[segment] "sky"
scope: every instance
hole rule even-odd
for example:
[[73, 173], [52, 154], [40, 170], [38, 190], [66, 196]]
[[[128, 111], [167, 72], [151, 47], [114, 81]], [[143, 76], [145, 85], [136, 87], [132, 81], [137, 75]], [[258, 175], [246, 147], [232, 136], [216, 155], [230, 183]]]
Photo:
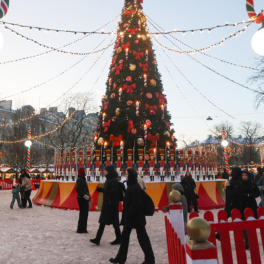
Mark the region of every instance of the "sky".
[[[169, 51], [165, 51], [174, 63], [186, 77], [207, 99], [203, 98], [181, 75], [159, 47], [154, 45], [156, 50], [158, 66], [164, 86], [164, 91], [168, 99], [168, 109], [171, 113], [177, 139], [184, 137], [186, 141], [202, 140], [212, 133], [209, 128], [222, 121], [228, 120], [235, 125], [236, 135], [240, 134], [239, 128], [241, 124], [238, 120], [246, 122], [257, 122], [264, 126], [264, 104], [255, 110], [254, 93], [225, 79], [202, 66], [184, 54], [180, 55]], [[13, 109], [26, 104], [32, 105], [37, 111], [41, 108], [49, 106], [57, 106], [67, 90], [74, 86], [69, 93], [86, 92], [93, 91], [96, 97], [95, 104], [99, 107], [102, 96], [105, 92], [109, 66], [113, 51], [113, 46], [103, 52], [88, 56], [65, 73], [51, 81], [26, 93], [21, 94], [20, 92], [45, 82], [63, 72], [82, 59], [84, 57], [53, 52], [27, 60], [6, 64], [0, 64], [0, 100], [7, 96], [20, 93], [4, 99], [13, 99]], [[120, 14], [124, 0], [99, 0], [59, 1], [43, 0], [35, 1], [25, 0], [21, 1], [10, 0], [10, 8], [3, 21], [32, 26], [60, 29], [87, 31], [92, 31], [101, 27]], [[200, 1], [188, 0], [183, 1], [167, 0], [143, 0], [143, 11], [161, 27], [167, 30], [185, 30], [223, 25], [227, 22], [234, 23], [248, 20], [246, 9], [246, 1], [230, 0], [215, 1], [207, 0]], [[259, 29], [260, 25], [252, 24], [247, 30], [245, 34], [241, 34], [228, 40], [222, 45], [212, 49], [206, 53], [223, 60], [241, 65], [255, 67], [257, 56], [251, 48], [251, 39], [255, 32]], [[5, 41], [4, 46], [0, 53], [0, 63], [42, 53], [48, 50], [18, 36], [5, 29], [0, 24], [0, 29]], [[179, 40], [197, 49], [206, 47], [218, 42], [241, 29], [246, 25], [241, 25], [236, 27], [226, 27], [213, 30], [209, 35], [206, 30], [202, 33], [173, 34]], [[254, 84], [248, 83], [248, 79], [255, 71], [232, 66], [200, 54], [194, 54], [194, 58], [217, 72], [253, 89], [258, 87]], [[26, 36], [48, 46], [61, 47], [84, 36], [80, 35], [50, 32], [13, 27], [13, 29]], [[73, 52], [90, 52], [100, 43], [105, 40], [98, 49], [108, 46], [112, 38], [104, 35], [94, 35], [64, 49]], [[168, 48], [173, 48], [172, 44], [160, 35], [157, 40]], [[116, 30], [118, 18], [103, 29], [107, 31]], [[75, 84], [95, 62], [99, 57], [98, 61], [76, 86]], [[254, 1], [257, 12], [263, 8], [260, 1]], [[208, 100], [235, 118], [228, 117], [216, 107], [211, 104]], [[150, 31], [154, 32], [154, 28], [147, 21]], [[212, 116], [214, 121], [206, 121], [207, 116]], [[166, 66], [174, 79], [174, 83], [168, 72]]]

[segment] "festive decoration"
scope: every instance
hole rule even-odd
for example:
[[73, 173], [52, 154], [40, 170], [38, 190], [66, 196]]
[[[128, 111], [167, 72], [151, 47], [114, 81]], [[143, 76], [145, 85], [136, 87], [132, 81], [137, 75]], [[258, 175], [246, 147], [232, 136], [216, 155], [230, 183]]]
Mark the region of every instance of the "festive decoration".
[[151, 81], [150, 79], [150, 84], [152, 87], [156, 87], [156, 82], [153, 78]]
[[152, 106], [151, 106], [147, 104], [145, 104], [145, 109], [148, 110], [149, 110], [149, 114], [152, 115], [156, 115], [157, 107], [156, 105]]
[[120, 109], [118, 107], [115, 111], [116, 116], [119, 116], [120, 114]]
[[133, 55], [135, 58], [135, 60], [141, 60], [144, 55], [144, 53], [143, 52], [139, 52], [133, 51]]
[[127, 134], [129, 134], [133, 131], [131, 130], [134, 129], [134, 125], [133, 121], [129, 120], [128, 119], [128, 123]]
[[149, 67], [147, 63], [145, 64], [139, 63], [139, 67], [143, 69], [143, 71], [147, 72], [148, 71], [148, 67]]
[[102, 137], [100, 137], [97, 142], [98, 145], [102, 145], [104, 140]]
[[161, 105], [162, 115], [162, 119], [164, 119], [164, 105]]
[[147, 87], [147, 76], [148, 75], [144, 74], [144, 87]]
[[136, 115], [138, 118], [139, 114], [139, 102], [137, 100], [136, 105]]
[[112, 119], [112, 122], [115, 122], [117, 118], [115, 115]]
[[147, 93], [146, 96], [148, 99], [152, 99], [152, 97], [153, 97], [151, 93]]
[[147, 118], [146, 123], [147, 127], [151, 126], [152, 122], [148, 119]]
[[147, 41], [145, 40], [147, 39], [145, 35], [142, 35], [141, 38], [143, 41]]
[[0, 19], [1, 19], [7, 14], [9, 7], [9, 0], [0, 0]]
[[169, 131], [165, 131], [167, 132], [164, 132], [164, 134], [166, 137], [170, 137], [170, 135]]
[[264, 11], [258, 15], [257, 14], [255, 11], [254, 4], [254, 0], [247, 0], [246, 3], [246, 7], [248, 15], [251, 21], [253, 21], [255, 23], [262, 23], [260, 22], [264, 21]]
[[125, 51], [126, 53], [126, 60], [128, 60], [129, 47], [128, 49], [127, 47]]
[[115, 99], [116, 94], [114, 93], [112, 93], [110, 97], [113, 99], [114, 97]]
[[122, 52], [122, 48], [120, 46], [117, 50], [117, 54], [118, 54]]
[[132, 71], [135, 71], [136, 69], [136, 65], [132, 64], [131, 64], [129, 68], [131, 72]]
[[157, 99], [159, 99], [159, 103], [162, 104], [162, 105], [166, 103], [166, 99], [165, 95], [162, 95], [156, 92], [155, 94]]
[[142, 146], [140, 147], [144, 146], [144, 142], [143, 138], [138, 138], [137, 141], [138, 146]]
[[144, 128], [144, 139], [147, 140], [148, 135], [147, 130], [147, 126], [145, 123]]
[[152, 144], [150, 145], [155, 146], [157, 145], [156, 142], [160, 140], [160, 136], [161, 135], [157, 134], [154, 136], [149, 133], [148, 136], [148, 138], [147, 139], [153, 142], [152, 143]]
[[[226, 147], [224, 147], [224, 151], [225, 161], [225, 165], [227, 173], [231, 173], [230, 172], [228, 161], [228, 156]], [[225, 132], [225, 128], [223, 126], [222, 131], [223, 140], [225, 140], [226, 136]]]
[[121, 101], [122, 89], [123, 88], [119, 88], [119, 101]]
[[148, 161], [149, 159], [149, 155], [147, 153], [145, 156], [145, 160]]
[[126, 85], [125, 83], [124, 88], [125, 91], [126, 89], [126, 93], [133, 93], [134, 91], [135, 88], [136, 90], [136, 83], [134, 83], [130, 85]]
[[126, 79], [126, 81], [131, 82], [132, 81], [132, 77], [130, 76], [129, 75]]
[[30, 164], [31, 160], [30, 156], [31, 152], [31, 143], [32, 145], [31, 140], [31, 129], [29, 126], [28, 131], [28, 141], [26, 143], [27, 148], [28, 146], [27, 155], [27, 165], [26, 163], [27, 167], [26, 169], [28, 174], [29, 172], [30, 174]]
[[131, 131], [132, 134], [135, 135], [137, 134], [137, 129], [133, 128]]
[[127, 105], [129, 106], [133, 104], [133, 101], [129, 100], [128, 102], [127, 100]]
[[118, 146], [119, 146], [121, 141], [122, 141], [123, 137], [122, 135], [117, 136], [119, 137], [114, 137], [112, 134], [110, 137], [110, 141], [112, 141], [112, 145], [113, 147]]

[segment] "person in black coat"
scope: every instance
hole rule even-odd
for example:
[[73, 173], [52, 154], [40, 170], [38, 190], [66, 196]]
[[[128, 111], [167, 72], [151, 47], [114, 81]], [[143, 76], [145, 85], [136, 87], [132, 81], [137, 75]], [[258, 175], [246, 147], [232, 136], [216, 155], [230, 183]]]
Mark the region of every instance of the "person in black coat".
[[76, 183], [76, 190], [78, 194], [77, 197], [79, 208], [79, 218], [77, 230], [77, 233], [88, 233], [87, 230], [87, 224], [89, 209], [89, 200], [90, 196], [89, 195], [89, 191], [87, 183], [85, 177], [85, 172], [84, 168], [80, 168], [78, 171], [78, 177]]
[[143, 264], [155, 264], [155, 259], [150, 240], [146, 231], [146, 220], [143, 207], [141, 198], [144, 193], [137, 181], [137, 171], [132, 168], [128, 168], [127, 182], [128, 186], [124, 200], [123, 209], [123, 221], [124, 228], [122, 234], [121, 246], [120, 247], [116, 257], [109, 260], [112, 263], [116, 263], [123, 264], [126, 262], [129, 244], [130, 236], [132, 229], [136, 229], [138, 240], [141, 247], [145, 255], [145, 260]]
[[182, 179], [181, 184], [183, 188], [184, 192], [184, 196], [186, 197], [188, 205], [188, 210], [189, 214], [191, 212], [190, 207], [190, 206], [194, 206], [194, 210], [195, 212], [199, 212], [197, 208], [198, 204], [197, 199], [197, 194], [195, 193], [196, 185], [194, 180], [192, 177], [191, 173], [188, 171], [187, 170], [185, 177]]
[[225, 168], [224, 171], [222, 175], [222, 178], [228, 180], [229, 180], [229, 175], [226, 170]]
[[100, 225], [95, 239], [91, 239], [90, 242], [95, 243], [93, 244], [99, 245], [102, 236], [106, 225], [113, 225], [115, 231], [116, 239], [110, 245], [116, 245], [121, 243], [121, 233], [119, 225], [119, 186], [118, 175], [113, 165], [109, 165], [105, 167], [105, 175], [107, 179], [105, 183], [104, 188], [97, 187], [96, 191], [100, 193], [101, 191], [103, 194], [103, 203], [101, 213], [99, 220]]

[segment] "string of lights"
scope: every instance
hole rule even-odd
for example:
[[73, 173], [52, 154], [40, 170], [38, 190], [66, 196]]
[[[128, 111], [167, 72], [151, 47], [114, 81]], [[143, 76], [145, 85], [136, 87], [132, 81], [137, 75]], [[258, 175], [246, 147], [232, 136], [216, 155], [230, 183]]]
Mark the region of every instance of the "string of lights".
[[[238, 119], [234, 117], [222, 109], [220, 108], [209, 99], [201, 92], [197, 89], [194, 85], [180, 70], [175, 63], [166, 52], [162, 46], [161, 47], [163, 51], [167, 57], [175, 67], [177, 70], [185, 79], [202, 97], [215, 107], [226, 115], [235, 120], [244, 124], [248, 125], [248, 123]], [[263, 127], [255, 126], [253, 127], [264, 129]], [[165, 35], [164, 37], [170, 41]], [[156, 43], [157, 42], [158, 43], [156, 39], [154, 39]], [[176, 45], [177, 48], [181, 48], [179, 47]], [[190, 55], [187, 56], [191, 57]]]
[[[83, 35], [90, 34], [113, 34], [110, 32], [106, 32], [103, 30], [99, 32], [98, 31], [100, 30], [90, 31], [79, 31], [71, 30], [63, 29], [65, 30], [59, 29], [55, 29], [47, 28], [32, 26], [24, 25], [10, 22], [2, 21], [2, 24], [5, 25], [20, 27], [21, 29], [26, 28], [31, 29], [29, 30], [35, 29], [39, 32], [41, 32], [46, 31], [47, 33], [51, 32], [60, 33], [70, 33], [75, 35], [80, 34], [85, 34]], [[162, 34], [183, 33], [187, 33], [189, 32], [193, 34], [193, 33], [198, 31], [201, 33], [205, 31], [209, 33], [213, 30], [216, 29], [226, 27], [235, 27], [242, 24], [247, 24], [251, 22], [251, 20], [247, 21], [242, 21], [237, 23], [233, 23], [229, 24], [227, 21], [224, 25], [217, 25], [212, 27], [200, 28], [198, 29], [180, 30], [175, 29], [170, 31], [158, 32], [153, 32], [153, 34], [157, 34], [162, 35]]]
[[[32, 87], [17, 93], [13, 94], [0, 98], [0, 100], [3, 99], [4, 99], [21, 94], [23, 94], [33, 90], [46, 84], [59, 77], [67, 72], [71, 69], [75, 67], [75, 66], [79, 64], [89, 56], [90, 55], [87, 55], [80, 60], [65, 70], [53, 77], [46, 81]], [[94, 49], [94, 50], [98, 48], [101, 45], [107, 40], [109, 36], [106, 38], [97, 45]]]
[[46, 143], [41, 142], [35, 139], [33, 140], [32, 141], [32, 142], [38, 144], [49, 147], [54, 149], [58, 148], [56, 147]]
[[5, 26], [3, 26], [7, 29], [21, 37], [38, 45], [42, 47], [50, 49], [59, 53], [69, 54], [73, 55], [77, 55], [82, 56], [94, 54], [98, 53], [107, 49], [114, 44], [114, 42], [109, 44], [108, 46], [99, 50], [94, 51], [90, 52], [83, 53], [79, 53], [57, 49], [53, 47], [52, 47], [42, 44], [35, 40], [27, 37]]
[[221, 134], [217, 132], [217, 131], [210, 127], [210, 126], [199, 114], [183, 93], [181, 89], [177, 84], [174, 78], [170, 72], [161, 55], [158, 50], [157, 48], [156, 50], [157, 52], [163, 63], [163, 64], [175, 85], [180, 92], [183, 97], [187, 102], [189, 105], [197, 115], [205, 124], [212, 132], [213, 133], [218, 136]]
[[[204, 48], [198, 49], [194, 49], [190, 51], [181, 50], [183, 51], [181, 51], [170, 48], [165, 46], [160, 43], [159, 44], [163, 46], [168, 50], [172, 51], [179, 54], [192, 54], [206, 51], [216, 47], [220, 45], [224, 44], [225, 41], [234, 37], [237, 37], [239, 33], [240, 34], [244, 32], [245, 33], [246, 33], [246, 29], [254, 22], [252, 22], [243, 29], [238, 31], [233, 34], [231, 34], [227, 37], [223, 38], [223, 40], [211, 45]], [[159, 36], [156, 33], [156, 35], [151, 33], [152, 38]]]
[[[69, 117], [70, 118], [65, 119], [61, 124], [57, 126], [52, 130], [44, 134], [43, 134], [36, 136], [32, 136], [31, 139], [32, 140], [38, 139], [46, 136], [51, 134], [55, 132], [73, 117], [76, 112], [75, 110]], [[28, 140], [28, 138], [26, 138], [24, 139], [12, 141], [5, 141], [1, 140], [0, 143], [1, 144], [13, 144], [20, 143], [24, 142]]]
[[[0, 65], [7, 64], [11, 63], [25, 60], [38, 57], [49, 53], [54, 52], [54, 50], [51, 50], [38, 54], [22, 58], [8, 61], [4, 62], [0, 62]], [[88, 34], [90, 35], [87, 35], [72, 42], [58, 48], [59, 49], [61, 49], [67, 47], [76, 43], [83, 40], [84, 39], [90, 36], [92, 34]], [[108, 25], [114, 21], [119, 17], [119, 15], [117, 16], [110, 21], [109, 22], [98, 29], [96, 30], [100, 30]]]
[[[234, 83], [248, 90], [253, 91], [253, 92], [262, 94], [262, 93], [256, 90], [249, 88], [249, 87], [239, 83], [222, 74], [221, 74], [207, 66], [202, 63], [187, 53], [185, 53], [187, 56], [199, 64], [213, 72], [218, 75], [228, 80], [229, 81]], [[157, 43], [157, 44], [163, 48], [168, 49], [167, 47], [163, 45], [154, 38], [153, 38]], [[164, 35], [164, 37], [168, 40], [175, 46], [180, 49], [182, 49], [174, 43]], [[151, 25], [155, 27], [155, 25], [154, 25], [150, 22]], [[169, 50], [171, 50], [170, 48]]]

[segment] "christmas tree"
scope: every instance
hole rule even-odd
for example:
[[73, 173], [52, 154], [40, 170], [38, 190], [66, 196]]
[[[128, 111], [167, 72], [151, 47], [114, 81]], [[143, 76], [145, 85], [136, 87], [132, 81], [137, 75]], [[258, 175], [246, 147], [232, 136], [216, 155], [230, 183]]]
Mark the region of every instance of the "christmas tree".
[[[122, 155], [124, 158], [123, 162], [133, 155], [133, 161], [136, 162], [144, 149], [144, 159], [148, 161], [149, 155], [153, 155], [153, 149], [158, 154], [160, 149], [164, 151], [166, 145], [173, 149], [175, 148], [175, 144], [172, 140], [174, 131], [171, 128], [171, 117], [167, 109], [167, 100], [165, 96], [160, 74], [157, 67], [157, 63], [153, 49], [151, 39], [146, 26], [146, 18], [142, 12], [142, 4], [143, 0], [125, 0], [125, 5], [123, 9], [118, 31], [110, 71], [106, 85], [107, 86], [105, 95], [102, 99], [102, 104], [97, 132], [95, 138], [97, 153], [104, 148], [109, 150], [104, 153], [112, 158], [111, 162], [115, 162], [117, 157], [121, 155], [118, 149], [123, 149]], [[108, 152], [112, 147], [112, 153]], [[110, 163], [109, 157], [107, 162]]]

